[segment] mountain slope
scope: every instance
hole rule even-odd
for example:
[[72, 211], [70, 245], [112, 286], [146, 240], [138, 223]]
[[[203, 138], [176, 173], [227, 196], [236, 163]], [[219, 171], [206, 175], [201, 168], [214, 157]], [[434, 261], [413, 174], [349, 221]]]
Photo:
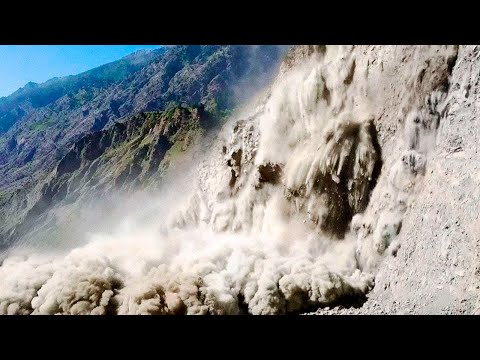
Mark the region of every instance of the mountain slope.
[[21, 121], [24, 116], [36, 109], [41, 108], [53, 103], [57, 100], [66, 95], [72, 97], [72, 107], [81, 105], [90, 98], [95, 97], [95, 94], [117, 82], [125, 79], [133, 73], [139, 70], [149, 63], [163, 54], [167, 50], [164, 48], [151, 51], [138, 51], [119, 60], [101, 66], [77, 75], [55, 78], [41, 84], [31, 82], [26, 85], [9, 96], [0, 98], [0, 134], [7, 132], [17, 121]]
[[395, 257], [387, 257], [379, 269], [376, 279], [376, 285], [365, 304], [358, 313], [381, 314], [480, 314], [480, 223], [478, 215], [480, 211], [480, 162], [478, 145], [480, 141], [480, 124], [479, 120], [480, 87], [478, 82], [480, 46], [460, 46], [458, 57], [450, 79], [451, 87], [448, 100], [448, 110], [439, 130], [436, 146], [429, 159], [428, 169], [413, 203], [406, 215], [399, 237], [400, 249]]
[[105, 130], [89, 134], [79, 140], [59, 163], [48, 182], [42, 188], [39, 199], [27, 213], [24, 220], [7, 239], [7, 243], [12, 243], [16, 239], [33, 233], [38, 242], [37, 227], [43, 224], [52, 224], [42, 230], [42, 235], [52, 240], [67, 221], [71, 223], [72, 219], [61, 219], [58, 214], [74, 213], [77, 222], [83, 221], [91, 224], [94, 219], [81, 219], [79, 207], [88, 208], [87, 204], [94, 202], [100, 197], [106, 203], [121, 192], [127, 192], [149, 187], [154, 188], [159, 186], [169, 167], [171, 162], [175, 163], [182, 154], [200, 140], [203, 134], [214, 126], [217, 120], [204, 110], [203, 106], [186, 108], [177, 106], [162, 112], [149, 112], [131, 116], [122, 123], [117, 123]]
[[[252, 96], [271, 80], [286, 46], [176, 46], [155, 53], [155, 57], [140, 61], [147, 53], [129, 58], [126, 64], [137, 64], [132, 73], [123, 71], [125, 60], [73, 77], [54, 80], [38, 86], [29, 86], [3, 101], [3, 110], [23, 108], [27, 109], [0, 138], [0, 170], [4, 176], [0, 179], [0, 217], [4, 220], [0, 226], [0, 240], [17, 223], [39, 199], [43, 185], [61, 159], [66, 155], [73, 144], [89, 133], [99, 131], [125, 119], [131, 115], [147, 111], [159, 111], [180, 105], [190, 106], [202, 103], [206, 110], [219, 117]], [[43, 94], [47, 100], [40, 102], [34, 100]], [[105, 80], [116, 80], [103, 88]], [[57, 98], [61, 90], [63, 95]], [[122, 78], [117, 74], [127, 75]]]

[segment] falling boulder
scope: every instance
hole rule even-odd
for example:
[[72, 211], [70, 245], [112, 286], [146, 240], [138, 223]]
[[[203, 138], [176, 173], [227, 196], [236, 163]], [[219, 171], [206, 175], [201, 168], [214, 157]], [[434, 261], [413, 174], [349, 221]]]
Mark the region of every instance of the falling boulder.
[[264, 183], [277, 184], [279, 183], [282, 174], [282, 170], [280, 166], [281, 165], [276, 164], [268, 163], [264, 165], [260, 165], [258, 168], [259, 176], [259, 181], [260, 185]]

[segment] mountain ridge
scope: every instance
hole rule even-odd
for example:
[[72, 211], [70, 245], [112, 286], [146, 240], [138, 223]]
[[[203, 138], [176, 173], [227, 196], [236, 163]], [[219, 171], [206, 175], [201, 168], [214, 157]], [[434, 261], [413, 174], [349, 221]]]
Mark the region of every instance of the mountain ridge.
[[[86, 87], [93, 86], [102, 88], [121, 80], [136, 71], [163, 54], [167, 50], [160, 48], [146, 52], [135, 52], [115, 61], [110, 62], [78, 74], [58, 77], [54, 77], [42, 83], [29, 82], [24, 86], [7, 96], [0, 98], [0, 134], [6, 132], [13, 124], [13, 120], [21, 120], [8, 117], [8, 112], [13, 110], [17, 107], [33, 108], [33, 109], [45, 106], [57, 100], [63, 96], [77, 91], [82, 87]], [[45, 93], [52, 93], [45, 99]], [[71, 82], [65, 86], [61, 86]]]

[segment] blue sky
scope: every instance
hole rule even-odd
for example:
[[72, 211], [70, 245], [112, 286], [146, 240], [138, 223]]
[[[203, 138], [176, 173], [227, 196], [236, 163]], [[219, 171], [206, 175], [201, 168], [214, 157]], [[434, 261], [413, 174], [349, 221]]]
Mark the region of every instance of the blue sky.
[[57, 76], [62, 76], [78, 74], [106, 63], [114, 61], [140, 49], [151, 49], [158, 48], [160, 45], [0, 45], [0, 97], [9, 95], [30, 81], [40, 83]]

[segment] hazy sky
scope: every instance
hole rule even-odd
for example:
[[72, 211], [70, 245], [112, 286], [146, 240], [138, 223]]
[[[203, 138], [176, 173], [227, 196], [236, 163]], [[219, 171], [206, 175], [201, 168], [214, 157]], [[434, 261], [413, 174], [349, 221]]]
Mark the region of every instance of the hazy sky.
[[0, 45], [0, 97], [9, 95], [10, 94], [31, 81], [38, 83], [43, 82], [54, 77], [77, 74], [115, 60], [127, 55], [140, 49], [151, 49], [158, 48], [160, 45]]

